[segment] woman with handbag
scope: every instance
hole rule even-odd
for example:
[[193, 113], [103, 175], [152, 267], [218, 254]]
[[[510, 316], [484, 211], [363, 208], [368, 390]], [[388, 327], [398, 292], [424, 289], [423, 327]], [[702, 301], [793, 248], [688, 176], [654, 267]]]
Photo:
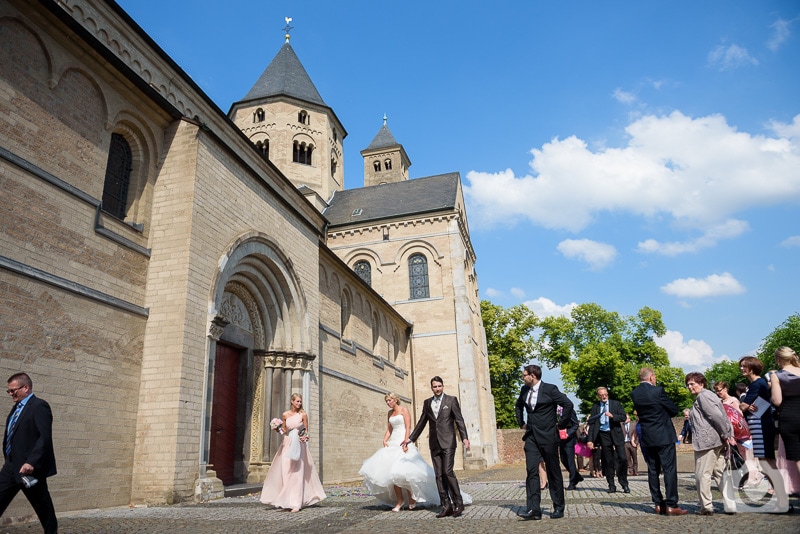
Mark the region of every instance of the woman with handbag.
[[692, 429], [692, 445], [694, 450], [696, 483], [700, 504], [699, 515], [709, 516], [714, 514], [711, 489], [712, 479], [716, 482], [722, 494], [725, 513], [732, 514], [736, 512], [736, 505], [729, 479], [722, 476], [725, 465], [725, 444], [735, 445], [732, 425], [721, 402], [712, 392], [705, 388], [707, 382], [703, 373], [693, 372], [686, 375], [685, 382], [695, 400], [689, 415], [690, 424]]

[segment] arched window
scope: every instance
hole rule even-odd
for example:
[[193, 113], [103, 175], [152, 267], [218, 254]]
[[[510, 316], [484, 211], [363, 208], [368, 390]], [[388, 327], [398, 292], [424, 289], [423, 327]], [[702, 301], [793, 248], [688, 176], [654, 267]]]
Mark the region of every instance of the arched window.
[[381, 170], [381, 165], [380, 161], [377, 161], [373, 162], [373, 167], [375, 172], [380, 172]]
[[265, 139], [256, 142], [256, 148], [265, 158], [269, 159], [269, 139]]
[[349, 296], [347, 292], [343, 291], [341, 295], [341, 322], [340, 326], [341, 330], [340, 332], [342, 340], [346, 338], [346, 333], [351, 313], [351, 305]]
[[392, 354], [393, 358], [393, 362], [397, 360], [399, 353], [399, 346], [400, 340], [398, 330], [394, 328], [393, 335], [393, 347], [392, 345], [393, 350]]
[[429, 280], [428, 275], [427, 260], [425, 256], [421, 254], [414, 254], [409, 259], [409, 275], [410, 299], [416, 299], [429, 298]]
[[392, 168], [392, 163], [391, 159], [386, 159], [384, 162], [384, 166], [385, 170], [391, 170]]
[[369, 262], [364, 260], [362, 260], [355, 263], [354, 268], [355, 273], [367, 284], [371, 286], [371, 266]]
[[335, 177], [336, 172], [337, 168], [337, 162], [336, 160], [332, 158], [331, 161], [331, 177]]
[[293, 146], [293, 162], [303, 164], [312, 165], [312, 153], [314, 148], [313, 145], [302, 142], [294, 141]]
[[263, 109], [262, 108], [258, 108], [255, 112], [254, 117], [254, 122], [263, 122], [265, 119], [265, 113]]
[[112, 132], [104, 185], [102, 203], [102, 209], [108, 213], [120, 219], [124, 219], [126, 215], [128, 191], [130, 184], [132, 165], [132, 152], [129, 144], [122, 135]]
[[310, 117], [308, 113], [304, 110], [302, 110], [298, 112], [298, 122], [299, 122], [306, 125], [310, 124]]

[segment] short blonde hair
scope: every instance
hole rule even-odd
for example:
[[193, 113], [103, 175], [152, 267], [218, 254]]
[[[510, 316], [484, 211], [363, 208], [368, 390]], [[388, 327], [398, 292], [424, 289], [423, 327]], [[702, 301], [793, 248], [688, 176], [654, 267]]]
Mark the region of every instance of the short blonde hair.
[[796, 352], [791, 348], [787, 346], [782, 346], [775, 350], [774, 355], [777, 364], [780, 361], [779, 365], [781, 367], [789, 364], [800, 367], [800, 361]]
[[384, 400], [388, 400], [389, 398], [393, 399], [399, 406], [401, 404], [401, 400], [397, 394], [392, 392], [390, 392], [385, 395]]

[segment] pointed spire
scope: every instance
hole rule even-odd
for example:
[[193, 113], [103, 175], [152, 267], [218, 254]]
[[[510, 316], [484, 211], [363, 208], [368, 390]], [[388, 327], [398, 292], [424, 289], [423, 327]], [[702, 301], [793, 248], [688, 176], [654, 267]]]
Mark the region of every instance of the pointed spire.
[[369, 150], [381, 148], [395, 147], [399, 145], [387, 125], [387, 117], [384, 113], [383, 120], [383, 124], [370, 144], [365, 150]]
[[296, 54], [288, 41], [289, 34], [287, 29], [287, 39], [277, 54], [256, 82], [242, 100], [246, 101], [276, 96], [289, 96], [303, 101], [328, 107], [322, 98]]

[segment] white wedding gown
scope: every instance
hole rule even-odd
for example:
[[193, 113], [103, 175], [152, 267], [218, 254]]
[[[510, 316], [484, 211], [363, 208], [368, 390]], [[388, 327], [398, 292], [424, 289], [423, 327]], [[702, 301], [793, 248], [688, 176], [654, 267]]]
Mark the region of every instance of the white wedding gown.
[[[410, 491], [412, 496], [419, 506], [435, 506], [440, 505], [434, 470], [426, 463], [413, 443], [409, 444], [405, 453], [402, 449], [401, 444], [405, 437], [405, 427], [403, 415], [396, 415], [389, 418], [392, 430], [387, 446], [380, 449], [364, 462], [359, 472], [364, 478], [364, 484], [368, 490], [381, 503], [393, 508], [398, 500], [392, 486], [398, 486]], [[462, 491], [461, 495], [465, 505], [473, 503], [471, 496]]]

